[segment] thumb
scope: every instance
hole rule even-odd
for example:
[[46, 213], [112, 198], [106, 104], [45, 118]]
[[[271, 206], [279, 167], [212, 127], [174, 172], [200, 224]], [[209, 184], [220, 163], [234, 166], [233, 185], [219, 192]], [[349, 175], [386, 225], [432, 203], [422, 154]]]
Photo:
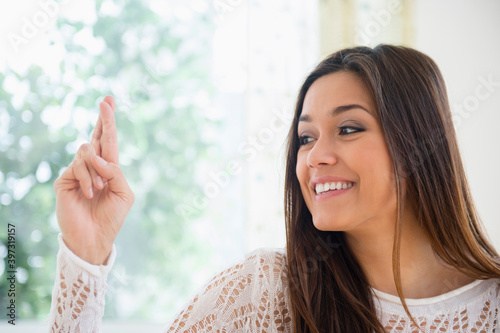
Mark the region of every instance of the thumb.
[[[107, 181], [111, 191], [117, 193], [122, 193], [128, 197], [134, 196], [133, 195], [132, 191], [128, 185], [126, 180], [119, 166], [113, 163], [105, 161], [104, 159], [97, 155], [93, 155], [91, 159], [91, 163], [102, 178], [107, 179]], [[122, 195], [119, 196], [122, 197]]]

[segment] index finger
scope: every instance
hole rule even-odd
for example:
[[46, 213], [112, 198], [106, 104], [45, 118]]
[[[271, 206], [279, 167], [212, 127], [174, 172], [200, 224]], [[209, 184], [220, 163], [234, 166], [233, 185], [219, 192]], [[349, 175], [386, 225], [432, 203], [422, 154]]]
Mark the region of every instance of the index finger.
[[114, 100], [111, 105], [107, 102], [112, 102], [106, 99], [100, 103], [100, 117], [102, 124], [102, 134], [100, 140], [101, 150], [101, 154], [102, 158], [109, 162], [119, 165], [119, 153], [117, 135], [117, 130], [115, 120], [114, 109]]

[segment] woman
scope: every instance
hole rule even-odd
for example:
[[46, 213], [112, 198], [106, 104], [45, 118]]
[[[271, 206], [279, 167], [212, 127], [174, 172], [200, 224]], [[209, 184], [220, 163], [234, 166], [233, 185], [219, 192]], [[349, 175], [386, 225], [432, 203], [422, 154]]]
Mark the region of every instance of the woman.
[[[324, 59], [306, 79], [300, 90], [288, 139], [285, 191], [286, 251], [261, 249], [248, 254], [245, 259], [217, 275], [196, 295], [166, 328], [165, 332], [276, 332], [493, 332], [499, 328], [500, 292], [500, 262], [498, 254], [483, 233], [468, 187], [457, 144], [443, 79], [435, 63], [428, 56], [408, 48], [380, 44], [374, 49], [362, 47], [342, 50]], [[83, 145], [70, 166], [55, 183], [58, 219], [62, 233], [59, 237], [58, 271], [52, 305], [52, 330], [89, 332], [99, 330], [103, 310], [107, 276], [115, 257], [113, 242], [133, 201], [133, 195], [119, 168], [113, 98], [107, 96], [101, 105], [101, 114], [90, 144]]]

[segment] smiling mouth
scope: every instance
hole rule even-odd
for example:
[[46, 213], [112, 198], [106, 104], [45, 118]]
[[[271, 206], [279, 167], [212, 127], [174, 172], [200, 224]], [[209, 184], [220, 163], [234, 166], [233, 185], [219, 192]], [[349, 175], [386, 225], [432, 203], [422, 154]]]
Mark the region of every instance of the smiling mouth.
[[348, 189], [352, 187], [355, 183], [353, 182], [333, 182], [329, 183], [317, 184], [315, 188], [315, 192], [317, 195], [335, 191], [340, 190]]

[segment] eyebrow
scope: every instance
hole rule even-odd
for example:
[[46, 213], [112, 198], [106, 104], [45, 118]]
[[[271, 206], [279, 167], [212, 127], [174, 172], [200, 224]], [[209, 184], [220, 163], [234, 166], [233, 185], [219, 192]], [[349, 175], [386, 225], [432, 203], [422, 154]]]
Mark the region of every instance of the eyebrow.
[[[329, 116], [333, 117], [344, 112], [354, 109], [361, 109], [371, 114], [366, 108], [358, 104], [351, 104], [347, 105], [344, 105], [338, 106], [329, 112]], [[301, 115], [299, 118], [299, 122], [311, 122], [312, 120], [311, 116], [307, 115]]]

